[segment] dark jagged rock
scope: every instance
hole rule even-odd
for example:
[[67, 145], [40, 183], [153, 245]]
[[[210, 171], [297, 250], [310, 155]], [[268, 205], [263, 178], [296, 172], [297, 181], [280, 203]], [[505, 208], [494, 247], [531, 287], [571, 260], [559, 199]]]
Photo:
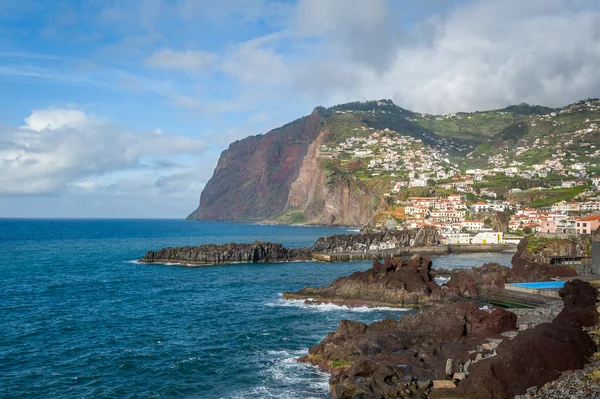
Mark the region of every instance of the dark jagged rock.
[[569, 325], [585, 327], [591, 327], [598, 323], [598, 313], [596, 308], [597, 304], [598, 290], [589, 284], [580, 280], [565, 282], [565, 286], [559, 291], [559, 295], [563, 300], [565, 306], [553, 322], [562, 325]]
[[215, 264], [280, 262], [311, 259], [311, 250], [304, 248], [286, 248], [281, 244], [258, 241], [252, 244], [238, 244], [234, 243], [218, 245], [210, 244], [195, 246], [164, 248], [157, 251], [148, 251], [140, 261], [144, 263], [179, 263], [187, 265], [208, 265]]
[[589, 237], [576, 236], [578, 237], [559, 239], [548, 239], [536, 237], [528, 237], [522, 240], [518, 246], [517, 251], [512, 259], [512, 268], [515, 276], [526, 281], [547, 281], [554, 277], [572, 277], [577, 275], [576, 270], [569, 266], [563, 266], [549, 265], [545, 263], [544, 259], [549, 256], [587, 256], [591, 255], [590, 251], [591, 245]]
[[496, 348], [497, 356], [474, 364], [470, 370], [470, 375], [456, 389], [433, 392], [429, 397], [434, 399], [451, 398], [476, 399], [511, 399], [518, 395], [524, 394], [528, 388], [534, 386], [541, 387], [546, 383], [555, 379], [565, 370], [574, 370], [584, 367], [596, 350], [596, 344], [581, 327], [596, 323], [598, 315], [596, 309], [599, 292], [588, 283], [578, 280], [566, 283], [560, 294], [566, 306], [552, 323], [543, 323], [521, 332], [511, 340], [505, 340]]
[[394, 243], [398, 247], [420, 247], [435, 246], [438, 244], [439, 234], [435, 228], [431, 227], [425, 227], [421, 229], [409, 229], [397, 231], [392, 231], [344, 235], [335, 235], [319, 238], [311, 248], [315, 252], [337, 253], [363, 251], [364, 246], [378, 245], [381, 243]]
[[306, 287], [295, 293], [284, 292], [284, 299], [311, 299], [316, 302], [328, 302], [353, 306], [369, 305], [378, 306], [412, 307], [421, 305], [427, 302], [431, 293], [439, 288], [431, 273], [432, 261], [428, 258], [415, 256], [410, 260], [404, 260], [400, 258], [388, 259], [383, 263], [375, 260], [372, 268], [362, 272], [356, 272], [349, 276], [336, 279], [331, 285], [320, 287]]
[[417, 314], [404, 316], [401, 320], [387, 319], [369, 324], [344, 320], [340, 322], [337, 332], [329, 333], [321, 343], [311, 348], [308, 355], [300, 360], [310, 362], [335, 375], [330, 382], [334, 398], [347, 399], [359, 397], [370, 398], [390, 398], [421, 397], [431, 390], [433, 380], [446, 379], [447, 359], [455, 359], [456, 365], [467, 364], [471, 356], [469, 351], [483, 342], [483, 338], [498, 336], [502, 332], [515, 329], [516, 315], [503, 309], [496, 309], [492, 312], [482, 311], [473, 301], [427, 307]]
[[450, 280], [445, 284], [449, 289], [455, 292], [460, 296], [468, 298], [473, 298], [485, 296], [493, 289], [502, 288], [508, 282], [518, 280], [510, 268], [496, 263], [489, 263], [479, 267], [475, 267], [471, 269], [455, 269], [451, 271], [442, 270], [440, 271], [435, 271], [435, 275], [449, 276]]

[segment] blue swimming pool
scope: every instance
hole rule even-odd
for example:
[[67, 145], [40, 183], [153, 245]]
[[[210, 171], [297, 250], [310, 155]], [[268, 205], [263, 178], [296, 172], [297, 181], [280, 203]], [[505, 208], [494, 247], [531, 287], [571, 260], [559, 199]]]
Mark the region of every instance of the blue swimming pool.
[[525, 288], [536, 289], [555, 289], [564, 287], [565, 281], [550, 281], [546, 282], [540, 282], [518, 283], [513, 283], [509, 285], [514, 286]]

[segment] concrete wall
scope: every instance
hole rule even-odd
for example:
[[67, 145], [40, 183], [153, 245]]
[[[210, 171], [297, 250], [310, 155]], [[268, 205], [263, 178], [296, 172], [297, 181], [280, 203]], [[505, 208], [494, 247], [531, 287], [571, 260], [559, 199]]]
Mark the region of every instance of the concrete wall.
[[600, 242], [592, 242], [592, 274], [600, 275]]

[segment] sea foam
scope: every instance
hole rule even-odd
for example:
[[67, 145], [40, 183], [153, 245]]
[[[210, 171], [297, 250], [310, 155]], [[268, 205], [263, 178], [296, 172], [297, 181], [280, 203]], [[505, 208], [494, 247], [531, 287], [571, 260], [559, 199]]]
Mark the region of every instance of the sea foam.
[[[385, 307], [371, 307], [365, 306], [355, 307], [351, 307], [329, 303], [313, 303], [315, 304], [308, 303], [304, 300], [300, 299], [295, 299], [287, 300], [282, 298], [280, 293], [280, 297], [277, 301], [265, 303], [266, 306], [275, 307], [293, 307], [323, 312], [338, 311], [363, 312], [382, 311], [388, 311], [405, 312], [411, 310], [407, 308]], [[308, 298], [308, 302], [312, 301], [312, 298]]]

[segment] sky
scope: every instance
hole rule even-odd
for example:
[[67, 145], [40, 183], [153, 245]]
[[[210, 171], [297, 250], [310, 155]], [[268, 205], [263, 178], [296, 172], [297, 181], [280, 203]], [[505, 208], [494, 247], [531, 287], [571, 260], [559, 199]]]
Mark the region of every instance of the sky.
[[213, 174], [219, 155], [233, 141], [267, 131], [311, 112], [316, 105], [329, 106], [351, 101], [389, 98], [402, 107], [419, 112], [438, 113], [492, 109], [523, 102], [557, 107], [600, 94], [600, 0], [112, 0], [1, 0], [0, 5], [0, 217], [81, 218], [183, 218], [197, 207], [201, 190]]

